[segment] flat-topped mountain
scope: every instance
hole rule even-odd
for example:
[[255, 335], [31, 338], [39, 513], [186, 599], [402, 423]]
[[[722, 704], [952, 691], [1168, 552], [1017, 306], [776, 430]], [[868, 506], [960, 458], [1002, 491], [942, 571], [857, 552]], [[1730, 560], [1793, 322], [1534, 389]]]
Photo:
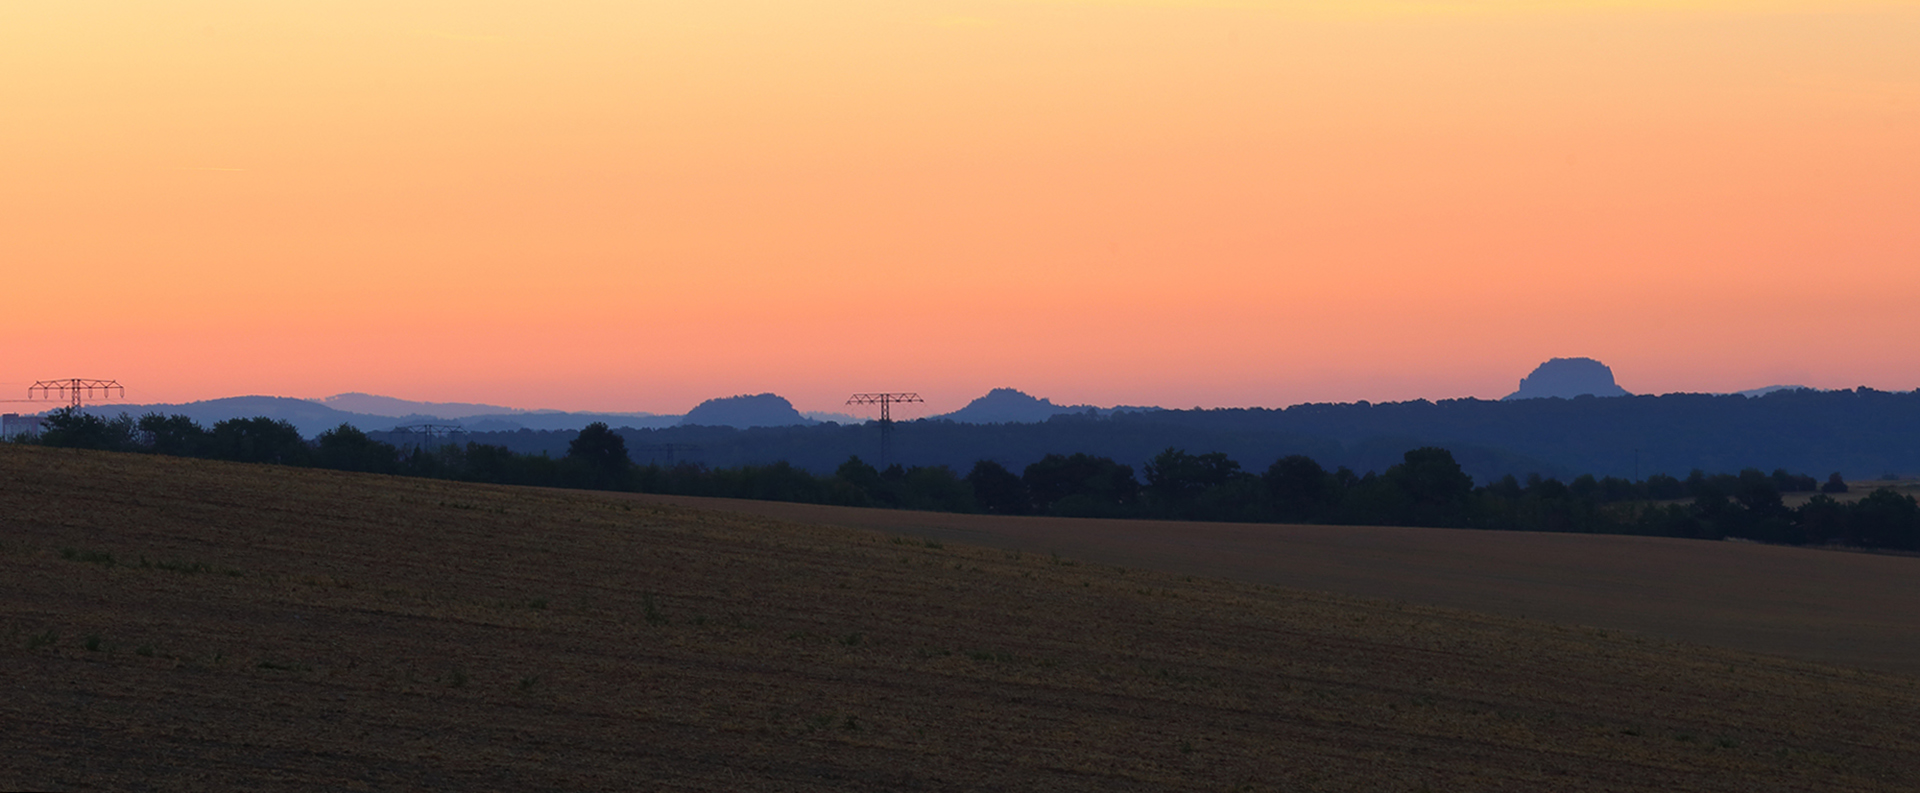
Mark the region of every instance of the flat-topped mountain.
[[711, 399], [701, 403], [686, 414], [679, 423], [683, 425], [728, 426], [740, 428], [802, 425], [809, 425], [817, 423], [799, 413], [787, 399], [772, 393], [753, 394]]
[[1628, 392], [1616, 384], [1612, 370], [1604, 364], [1592, 358], [1579, 357], [1575, 358], [1554, 358], [1540, 365], [1529, 375], [1520, 381], [1518, 390], [1503, 399], [1510, 400], [1556, 397], [1568, 399], [1585, 395], [1600, 397], [1629, 396]]
[[938, 417], [960, 423], [982, 424], [1001, 423], [1030, 423], [1044, 421], [1057, 414], [1086, 411], [1086, 406], [1066, 406], [1056, 405], [1046, 398], [1037, 398], [1014, 388], [995, 388], [958, 410]]

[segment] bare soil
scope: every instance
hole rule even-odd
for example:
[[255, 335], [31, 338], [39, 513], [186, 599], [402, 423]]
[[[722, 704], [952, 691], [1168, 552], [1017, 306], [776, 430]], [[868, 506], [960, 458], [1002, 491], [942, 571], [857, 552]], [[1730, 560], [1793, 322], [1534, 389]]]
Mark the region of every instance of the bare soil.
[[1418, 528], [1212, 523], [966, 515], [655, 495], [601, 494], [605, 498], [678, 505], [1036, 552], [1054, 552], [1104, 564], [1153, 569], [1616, 629], [1676, 640], [1920, 676], [1920, 557], [1755, 544], [1642, 537]]
[[632, 499], [199, 461], [0, 445], [0, 788], [260, 789], [1099, 790], [1914, 790], [1920, 783], [1910, 758], [1920, 745], [1920, 678], [1678, 642], [1622, 631], [1109, 564], [1061, 547], [1059, 555], [947, 542], [922, 533], [813, 525]]

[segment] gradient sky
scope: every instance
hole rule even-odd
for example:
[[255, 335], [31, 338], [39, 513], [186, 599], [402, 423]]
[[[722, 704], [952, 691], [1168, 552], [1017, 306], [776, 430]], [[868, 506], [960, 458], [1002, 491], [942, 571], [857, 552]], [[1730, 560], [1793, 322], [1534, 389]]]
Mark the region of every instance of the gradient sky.
[[1633, 392], [1736, 390], [1775, 383], [1920, 388], [1920, 2], [1757, 0], [1207, 2], [799, 0], [669, 2], [9, 0], [0, 5], [0, 388], [15, 398], [36, 378], [117, 377], [135, 402], [364, 391], [408, 398], [550, 408], [682, 412], [706, 397], [774, 390], [808, 410], [838, 409], [851, 391], [918, 390], [941, 412], [1001, 385], [1071, 403], [1230, 406], [1502, 395], [1549, 356], [1596, 356]]

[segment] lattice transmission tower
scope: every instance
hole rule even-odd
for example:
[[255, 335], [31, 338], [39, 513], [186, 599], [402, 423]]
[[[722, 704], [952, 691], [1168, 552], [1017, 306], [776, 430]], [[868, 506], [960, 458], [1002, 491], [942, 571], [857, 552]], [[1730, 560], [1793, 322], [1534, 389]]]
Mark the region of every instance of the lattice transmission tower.
[[883, 470], [890, 465], [892, 432], [891, 406], [895, 404], [925, 402], [917, 393], [858, 393], [851, 396], [845, 404], [852, 405], [878, 405], [881, 443], [880, 466]]
[[46, 400], [56, 398], [68, 401], [71, 408], [77, 409], [82, 406], [83, 401], [93, 399], [97, 396], [101, 398], [125, 397], [125, 390], [117, 381], [81, 378], [67, 378], [69, 379], [36, 381], [28, 390], [29, 401]]
[[657, 444], [644, 444], [634, 447], [633, 451], [649, 454], [650, 463], [655, 459], [651, 455], [656, 452], [664, 454], [667, 468], [674, 468], [677, 464], [677, 455], [682, 452], [697, 452], [700, 448], [697, 444], [675, 443], [661, 443]]
[[422, 453], [438, 448], [433, 444], [436, 438], [444, 439], [448, 443], [457, 443], [456, 436], [466, 434], [467, 430], [459, 424], [422, 423], [394, 427], [392, 431], [395, 435], [414, 436], [419, 438], [416, 448]]

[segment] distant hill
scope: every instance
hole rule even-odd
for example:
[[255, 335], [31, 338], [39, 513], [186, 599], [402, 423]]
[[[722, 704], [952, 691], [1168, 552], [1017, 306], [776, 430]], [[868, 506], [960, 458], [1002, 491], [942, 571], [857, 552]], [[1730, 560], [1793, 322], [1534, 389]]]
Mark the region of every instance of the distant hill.
[[[892, 461], [910, 465], [947, 465], [964, 474], [977, 460], [993, 460], [1017, 471], [1048, 453], [1084, 452], [1109, 457], [1137, 468], [1169, 446], [1197, 453], [1220, 451], [1255, 473], [1287, 454], [1306, 454], [1329, 468], [1345, 465], [1356, 472], [1385, 471], [1410, 448], [1445, 446], [1477, 481], [1536, 473], [1566, 480], [1584, 473], [1628, 477], [1664, 473], [1683, 478], [1693, 469], [1732, 473], [1748, 467], [1823, 475], [1838, 471], [1851, 480], [1920, 473], [1920, 393], [1859, 390], [1783, 390], [1752, 398], [1734, 394], [1681, 394], [1500, 401], [1469, 399], [1388, 403], [1306, 404], [1285, 408], [1125, 411], [1099, 416], [1063, 412], [1043, 421], [976, 424], [933, 418], [896, 424]], [[625, 432], [630, 449], [676, 445], [675, 459], [720, 467], [786, 461], [812, 472], [830, 473], [851, 454], [874, 460], [880, 451], [877, 426], [866, 424], [753, 428], [682, 426]], [[571, 432], [474, 433], [474, 441], [501, 444], [520, 452], [565, 453]], [[635, 461], [653, 459], [636, 452]]]
[[[647, 414], [572, 413], [552, 411], [524, 412], [453, 417], [433, 414], [414, 413], [395, 416], [345, 411], [316, 400], [267, 396], [244, 396], [185, 403], [127, 404], [99, 405], [86, 408], [87, 412], [107, 417], [125, 413], [136, 417], [149, 413], [185, 415], [206, 428], [226, 419], [263, 417], [287, 421], [309, 438], [345, 423], [368, 432], [383, 432], [402, 425], [428, 423], [457, 424], [471, 431], [504, 432], [523, 430], [572, 432], [598, 421], [613, 427], [643, 429], [673, 426], [680, 417]], [[358, 404], [349, 400], [342, 404]]]
[[429, 416], [445, 419], [455, 419], [488, 414], [514, 414], [528, 412], [519, 409], [485, 404], [428, 402], [406, 400], [393, 397], [352, 392], [311, 400], [340, 411], [386, 417]]
[[983, 424], [1006, 423], [1030, 423], [1044, 421], [1060, 413], [1083, 413], [1089, 406], [1059, 406], [1044, 398], [1037, 398], [1013, 388], [995, 388], [957, 411], [933, 417], [961, 423]]
[[818, 423], [799, 413], [786, 398], [770, 393], [742, 395], [707, 400], [694, 408], [676, 423], [683, 425], [745, 428], [808, 425]]
[[1749, 397], [1761, 397], [1779, 391], [1812, 390], [1820, 390], [1801, 385], [1772, 385], [1769, 386], [1735, 392], [1739, 395]]
[[[911, 465], [946, 465], [964, 473], [978, 460], [992, 460], [1017, 470], [1049, 453], [1088, 452], [1140, 468], [1164, 448], [1226, 453], [1249, 471], [1260, 472], [1283, 455], [1300, 454], [1357, 472], [1383, 471], [1409, 449], [1427, 445], [1445, 446], [1482, 483], [1501, 476], [1638, 476], [1783, 468], [1816, 476], [1840, 471], [1848, 480], [1920, 473], [1920, 392], [1783, 388], [1759, 395], [1699, 394], [1489, 400], [1469, 399], [1388, 403], [1304, 404], [1282, 409], [1174, 410], [1119, 408], [1088, 412], [1001, 388], [956, 413], [897, 424], [893, 461]], [[542, 412], [482, 415], [450, 420], [427, 416], [390, 417], [340, 411], [313, 400], [254, 396], [175, 404], [93, 406], [87, 411], [101, 415], [184, 414], [206, 427], [222, 420], [260, 416], [289, 421], [309, 438], [346, 422], [373, 434], [411, 423], [460, 423], [473, 441], [562, 456], [577, 430], [597, 420], [624, 432], [636, 461], [673, 459], [722, 466], [786, 461], [815, 473], [829, 473], [851, 455], [878, 459], [878, 428], [868, 421], [815, 424], [778, 396], [766, 394], [709, 401], [686, 417]], [[1056, 411], [1044, 420], [1026, 421], [1021, 410]], [[648, 456], [637, 450], [647, 447], [676, 448]]]
[[518, 413], [467, 416], [457, 421], [469, 431], [516, 431], [521, 429], [539, 431], [576, 431], [592, 423], [603, 423], [615, 428], [629, 427], [638, 429], [670, 427], [678, 423], [681, 416], [645, 413], [603, 413], [548, 411], [531, 411]]
[[[345, 423], [369, 432], [387, 431], [397, 426], [427, 423], [456, 424], [471, 432], [572, 432], [598, 421], [614, 428], [658, 429], [682, 425], [747, 428], [815, 425], [820, 423], [861, 424], [869, 419], [845, 412], [797, 411], [786, 398], [770, 393], [709, 399], [684, 416], [643, 412], [577, 412], [520, 409], [476, 403], [414, 401], [356, 391], [315, 399], [262, 396], [231, 397], [188, 403], [98, 405], [87, 410], [106, 417], [125, 412], [137, 417], [149, 412], [186, 415], [206, 427], [226, 419], [263, 417], [290, 422], [309, 438]], [[935, 418], [970, 424], [1039, 422], [1059, 414], [1094, 415], [1157, 410], [1150, 407], [1061, 406], [1010, 388], [996, 389], [961, 410]]]
[[1627, 391], [1616, 384], [1612, 370], [1604, 364], [1594, 359], [1581, 357], [1577, 358], [1554, 358], [1540, 365], [1529, 375], [1520, 381], [1518, 390], [1503, 399], [1514, 400], [1558, 397], [1568, 399], [1580, 396], [1613, 397], [1631, 395]]
[[[314, 401], [336, 409], [361, 414], [399, 419], [401, 423], [456, 422], [471, 430], [485, 431], [544, 430], [577, 430], [593, 422], [607, 423], [611, 426], [642, 428], [671, 426], [678, 422], [678, 416], [639, 412], [604, 413], [545, 410], [528, 410], [476, 403], [421, 402], [361, 393], [345, 393]], [[355, 422], [363, 430], [375, 429]]]
[[956, 411], [929, 417], [930, 420], [940, 420], [969, 424], [1030, 423], [1047, 421], [1055, 416], [1067, 414], [1076, 415], [1107, 416], [1117, 412], [1139, 412], [1161, 410], [1155, 407], [1118, 406], [1111, 408], [1102, 408], [1090, 405], [1058, 405], [1045, 398], [1037, 398], [1015, 388], [995, 388]]
[[842, 424], [862, 423], [868, 419], [850, 413], [835, 411], [801, 411], [801, 414], [807, 418], [817, 422], [832, 422]]
[[137, 405], [104, 405], [88, 407], [86, 411], [97, 415], [112, 416], [124, 413], [137, 417], [150, 413], [187, 416], [205, 428], [227, 419], [263, 417], [286, 421], [299, 429], [302, 434], [311, 437], [345, 423], [367, 431], [387, 430], [401, 422], [397, 418], [344, 411], [313, 400], [257, 395], [225, 398], [177, 404], [165, 403]]

